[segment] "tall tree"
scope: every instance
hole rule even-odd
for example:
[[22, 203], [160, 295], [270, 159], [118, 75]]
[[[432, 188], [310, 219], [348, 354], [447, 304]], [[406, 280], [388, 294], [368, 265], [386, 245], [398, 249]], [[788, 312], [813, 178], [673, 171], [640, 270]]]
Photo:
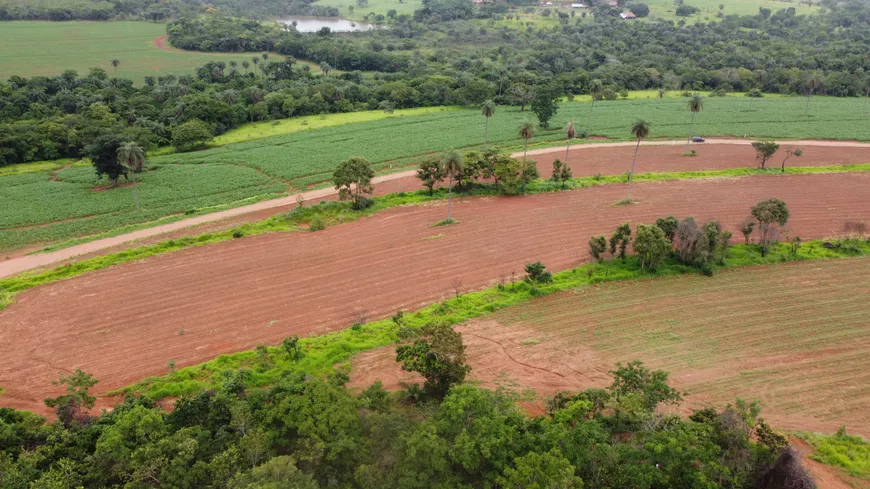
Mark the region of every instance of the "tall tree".
[[688, 153], [689, 151], [689, 145], [691, 142], [693, 135], [693, 128], [696, 115], [703, 109], [703, 98], [698, 94], [692, 95], [687, 104], [687, 107], [692, 114], [692, 116], [686, 148], [685, 152]]
[[113, 65], [114, 71], [114, 76], [117, 77], [117, 73], [120, 62], [118, 59], [112, 59], [111, 62], [112, 67]]
[[141, 146], [134, 142], [126, 142], [119, 147], [117, 151], [119, 163], [129, 169], [132, 174], [134, 189], [134, 197], [137, 211], [140, 210], [138, 194], [136, 174], [141, 172], [145, 163], [145, 152]]
[[591, 122], [593, 115], [595, 102], [602, 99], [603, 83], [598, 79], [593, 79], [590, 84], [590, 94], [592, 101], [589, 114], [587, 121], [586, 132], [587, 135], [590, 134]]
[[566, 155], [564, 164], [567, 166], [568, 162], [570, 146], [572, 139], [575, 137], [576, 133], [573, 121], [569, 121], [565, 126], [565, 130], [567, 139], [566, 150]]
[[817, 73], [813, 73], [807, 81], [805, 87], [806, 92], [807, 96], [805, 107], [804, 116], [806, 116], [808, 111], [808, 105], [811, 97], [814, 91], [821, 87], [822, 83], [822, 77]]
[[631, 131], [637, 141], [632, 166], [629, 175], [629, 183], [627, 200], [631, 201], [631, 191], [637, 156], [639, 149], [639, 145], [642, 139], [644, 139], [649, 135], [650, 129], [648, 124], [642, 120], [638, 120], [631, 126]]
[[352, 157], [341, 163], [333, 174], [335, 187], [339, 192], [339, 196], [340, 200], [352, 200], [354, 210], [361, 210], [369, 206], [370, 200], [363, 197], [363, 193], [369, 194], [373, 194], [373, 187], [370, 181], [375, 175], [368, 160], [362, 157]]
[[463, 168], [463, 157], [458, 151], [450, 151], [445, 156], [443, 162], [443, 170], [447, 175], [449, 179], [448, 194], [448, 210], [446, 222], [451, 222], [451, 199], [453, 180], [454, 176], [460, 173]]
[[245, 75], [246, 73], [247, 75], [250, 64], [247, 60], [241, 62], [241, 64], [245, 71]]
[[485, 127], [483, 145], [483, 149], [486, 149], [487, 140], [488, 132], [488, 124], [489, 118], [493, 116], [495, 112], [496, 108], [495, 103], [491, 100], [486, 100], [481, 106], [481, 112], [485, 119]]
[[529, 140], [534, 136], [535, 128], [535, 124], [529, 121], [524, 121], [521, 125], [519, 129], [519, 136], [524, 139], [524, 150], [523, 163], [525, 166], [526, 158], [527, 148]]

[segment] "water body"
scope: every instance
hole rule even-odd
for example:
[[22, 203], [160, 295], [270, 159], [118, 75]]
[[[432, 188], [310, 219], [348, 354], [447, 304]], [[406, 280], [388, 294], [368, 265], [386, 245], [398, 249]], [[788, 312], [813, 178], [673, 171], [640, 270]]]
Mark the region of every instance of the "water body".
[[278, 19], [278, 22], [290, 25], [295, 21], [296, 23], [296, 29], [300, 32], [315, 32], [324, 27], [328, 27], [332, 32], [346, 32], [370, 30], [376, 28], [375, 25], [362, 22], [358, 22], [334, 17], [317, 17], [291, 16]]

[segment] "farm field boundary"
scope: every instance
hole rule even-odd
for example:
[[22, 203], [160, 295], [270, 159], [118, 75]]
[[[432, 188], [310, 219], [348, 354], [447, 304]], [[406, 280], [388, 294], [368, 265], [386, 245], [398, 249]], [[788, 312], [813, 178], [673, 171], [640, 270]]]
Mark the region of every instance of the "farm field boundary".
[[[317, 206], [302, 209], [306, 212], [284, 218], [279, 216], [241, 226], [237, 229], [205, 234], [144, 246], [68, 264], [43, 272], [15, 277], [17, 273], [44, 266], [85, 253], [91, 253], [126, 242], [216, 220], [216, 215], [222, 215], [221, 219], [268, 208], [295, 204], [299, 201], [293, 196], [189, 219], [171, 224], [79, 245], [44, 254], [32, 255], [0, 262], [0, 310], [7, 306], [18, 292], [37, 286], [151, 256], [233, 239], [246, 235], [256, 235], [271, 232], [304, 230], [300, 225], [307, 225], [315, 217], [325, 218], [327, 224], [350, 221], [394, 207], [444, 199], [447, 195], [443, 188], [431, 195], [423, 189], [415, 192], [374, 197], [375, 205], [363, 212], [351, 212], [347, 204], [325, 207], [322, 215]], [[637, 173], [633, 179], [637, 182], [718, 178], [739, 178], [760, 175], [804, 175], [870, 171], [870, 163], [861, 165], [786, 168], [785, 173], [778, 170], [739, 169], [687, 172], [653, 173]], [[627, 175], [574, 178], [563, 185], [540, 179], [527, 187], [527, 194], [573, 190], [602, 185], [617, 185], [627, 183]], [[335, 194], [335, 189], [326, 188], [300, 194], [306, 202]], [[471, 192], [462, 193], [456, 196], [497, 195], [497, 191], [492, 185], [484, 185]], [[387, 176], [414, 177], [416, 172], [405, 172]], [[387, 177], [381, 177], [381, 182], [387, 181]], [[233, 236], [238, 231], [242, 236]]]

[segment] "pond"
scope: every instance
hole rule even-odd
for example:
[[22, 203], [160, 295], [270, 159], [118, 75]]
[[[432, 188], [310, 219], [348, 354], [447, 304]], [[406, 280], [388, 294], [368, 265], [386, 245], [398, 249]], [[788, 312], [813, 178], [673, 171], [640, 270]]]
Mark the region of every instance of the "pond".
[[327, 27], [334, 32], [341, 32], [362, 31], [374, 29], [375, 25], [362, 22], [353, 21], [336, 17], [319, 17], [291, 16], [278, 19], [278, 22], [290, 25], [295, 21], [296, 23], [296, 29], [300, 32], [318, 32], [322, 27]]

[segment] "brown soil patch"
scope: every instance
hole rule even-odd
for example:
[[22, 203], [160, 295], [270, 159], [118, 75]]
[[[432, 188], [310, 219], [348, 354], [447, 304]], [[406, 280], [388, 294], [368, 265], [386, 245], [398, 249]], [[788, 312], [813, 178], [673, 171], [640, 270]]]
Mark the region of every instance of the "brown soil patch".
[[[149, 258], [27, 291], [0, 315], [0, 384], [9, 389], [0, 402], [11, 407], [41, 410], [41, 399], [59, 392], [51, 383], [60, 372], [81, 368], [100, 378], [98, 393], [120, 387], [150, 375], [164, 374], [169, 359], [182, 366], [203, 362], [223, 354], [252, 348], [258, 344], [276, 344], [290, 334], [306, 335], [348, 327], [354, 307], [365, 308], [374, 318], [388, 316], [398, 309], [415, 309], [449, 295], [451, 279], [461, 278], [467, 289], [479, 289], [521, 270], [524, 263], [540, 260], [556, 271], [585, 262], [587, 236], [608, 232], [620, 221], [649, 222], [663, 215], [717, 218], [732, 231], [756, 201], [776, 195], [790, 204], [792, 234], [808, 239], [836, 233], [845, 219], [870, 220], [870, 176], [861, 173], [641, 183], [634, 186], [639, 205], [612, 206], [625, 195], [625, 186], [609, 186], [521, 197], [455, 199], [453, 206], [460, 225], [434, 229], [432, 225], [444, 217], [447, 203], [393, 209], [359, 221], [313, 233], [282, 233], [257, 236]], [[440, 233], [443, 239], [422, 239]]]

